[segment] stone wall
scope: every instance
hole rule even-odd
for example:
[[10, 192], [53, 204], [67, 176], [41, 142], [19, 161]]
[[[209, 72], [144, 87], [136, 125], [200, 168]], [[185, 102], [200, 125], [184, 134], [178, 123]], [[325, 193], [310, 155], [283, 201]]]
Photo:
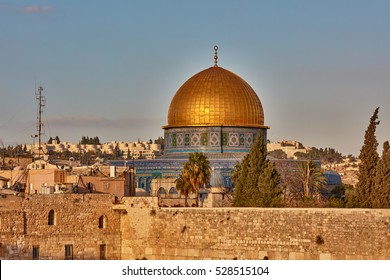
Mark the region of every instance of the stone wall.
[[[65, 245], [73, 245], [73, 259], [100, 259], [100, 244], [106, 244], [106, 256], [110, 259], [120, 259], [121, 248], [120, 219], [120, 212], [113, 210], [114, 197], [110, 195], [81, 194], [66, 194], [54, 195], [31, 195], [22, 200], [20, 210], [7, 210], [7, 200], [0, 200], [1, 209], [0, 214], [1, 223], [0, 228], [1, 237], [0, 254], [0, 259], [32, 259], [33, 246], [39, 246], [39, 253], [40, 259], [65, 259]], [[55, 216], [54, 225], [48, 225], [48, 214], [50, 210], [54, 210]], [[103, 215], [105, 223], [103, 228], [99, 228], [99, 219]]]
[[[104, 194], [55, 194], [51, 195], [28, 195], [24, 198], [15, 196], [0, 197], [0, 259], [32, 259], [33, 246], [39, 246], [40, 259], [65, 259], [65, 245], [73, 245], [73, 259], [100, 259], [100, 245], [106, 244], [106, 259], [262, 259], [266, 257], [270, 259], [390, 259], [390, 209], [305, 209], [229, 208], [159, 208], [157, 197], [125, 197], [121, 198]], [[48, 225], [48, 214], [52, 209], [55, 214], [54, 225]], [[99, 217], [104, 217], [105, 224], [104, 228], [99, 228]]]
[[390, 259], [390, 210], [344, 209], [276, 209], [254, 208], [215, 208], [211, 209], [199, 208], [155, 208], [151, 213], [151, 207], [131, 210], [127, 215], [122, 216], [122, 259], [262, 259], [266, 257], [270, 259]]

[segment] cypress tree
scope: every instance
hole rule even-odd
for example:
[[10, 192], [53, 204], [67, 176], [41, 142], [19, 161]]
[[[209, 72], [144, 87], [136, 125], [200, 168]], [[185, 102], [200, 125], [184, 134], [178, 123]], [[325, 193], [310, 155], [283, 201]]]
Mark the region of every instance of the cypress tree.
[[266, 158], [267, 154], [266, 147], [261, 136], [257, 140], [253, 145], [248, 155], [247, 154], [241, 162], [237, 164], [232, 176], [235, 183], [235, 190], [233, 202], [233, 205], [239, 207], [276, 207], [281, 205], [280, 176], [276, 170], [275, 165]]
[[374, 199], [373, 203], [373, 207], [378, 208], [390, 208], [390, 146], [387, 140], [383, 145], [383, 151], [382, 156], [378, 163], [376, 171], [375, 184], [373, 198]]
[[379, 108], [376, 108], [373, 115], [370, 120], [369, 126], [365, 132], [365, 140], [360, 152], [359, 159], [362, 161], [359, 165], [359, 169], [358, 182], [356, 186], [356, 197], [359, 207], [364, 208], [371, 208], [373, 205], [373, 198], [372, 196], [375, 183], [376, 171], [379, 158], [377, 151], [378, 143], [375, 134], [376, 126], [381, 122], [377, 121]]

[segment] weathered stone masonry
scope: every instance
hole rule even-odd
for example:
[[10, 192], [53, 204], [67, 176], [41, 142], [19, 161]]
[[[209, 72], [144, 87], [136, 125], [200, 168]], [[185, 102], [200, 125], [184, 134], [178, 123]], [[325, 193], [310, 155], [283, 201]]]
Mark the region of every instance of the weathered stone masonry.
[[[32, 259], [32, 251], [34, 246], [39, 246], [39, 259], [65, 259], [65, 245], [72, 245], [72, 251], [73, 259], [100, 259], [100, 245], [106, 244], [106, 257], [112, 259], [120, 259], [121, 249], [120, 214], [113, 210], [113, 197], [109, 195], [67, 195], [33, 195], [20, 200], [20, 210], [6, 211], [7, 203], [0, 199], [0, 217], [1, 221], [0, 228], [1, 239], [0, 243], [0, 259]], [[54, 225], [48, 225], [48, 212], [54, 209]], [[102, 215], [105, 223], [103, 228], [99, 228], [99, 219]]]
[[[157, 198], [123, 198], [118, 200], [114, 196], [90, 194], [83, 195], [71, 194], [69, 195], [35, 195], [10, 204], [0, 197], [0, 259], [32, 259], [32, 246], [39, 246], [41, 259], [64, 259], [64, 247], [68, 244], [73, 244], [73, 259], [100, 259], [100, 245], [106, 244], [106, 259], [262, 259], [266, 256], [270, 259], [390, 259], [390, 209], [294, 209], [238, 208], [159, 208]], [[55, 226], [48, 225], [48, 213], [52, 208], [55, 212]], [[105, 228], [99, 228], [99, 219], [103, 214], [105, 218]]]
[[[209, 209], [181, 208], [167, 208], [158, 210], [154, 216], [150, 216], [150, 228], [147, 232], [149, 237], [146, 245], [142, 238], [138, 247], [137, 240], [133, 238], [131, 247], [122, 246], [122, 258], [176, 259], [262, 259], [266, 256], [270, 259], [390, 259], [390, 210], [344, 209], [287, 209], [253, 208], [213, 208]], [[122, 226], [122, 231], [132, 223], [128, 220]], [[121, 219], [128, 219], [124, 215]]]

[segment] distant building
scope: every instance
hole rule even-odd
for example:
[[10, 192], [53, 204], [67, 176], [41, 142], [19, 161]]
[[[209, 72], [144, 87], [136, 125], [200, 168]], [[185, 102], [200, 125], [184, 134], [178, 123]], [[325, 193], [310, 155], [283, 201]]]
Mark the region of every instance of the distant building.
[[268, 142], [267, 145], [267, 151], [281, 150], [286, 153], [288, 159], [298, 159], [295, 155], [295, 153], [299, 152], [303, 153], [307, 153], [310, 149], [303, 146], [303, 144], [297, 141], [291, 140], [283, 140], [279, 142]]
[[[52, 144], [41, 143], [41, 147], [44, 154], [47, 154], [51, 152], [63, 153], [66, 152], [75, 153], [79, 154], [88, 152], [98, 154], [105, 154], [107, 155], [119, 153], [124, 159], [128, 157], [138, 159], [149, 159], [156, 158], [162, 154], [161, 144], [153, 144], [146, 142], [132, 142], [114, 141], [106, 143], [100, 145], [90, 144], [78, 144], [66, 142], [56, 143], [58, 142], [53, 140]], [[29, 152], [33, 151], [37, 153], [39, 147], [39, 143], [35, 143], [34, 145], [26, 145], [26, 151]]]

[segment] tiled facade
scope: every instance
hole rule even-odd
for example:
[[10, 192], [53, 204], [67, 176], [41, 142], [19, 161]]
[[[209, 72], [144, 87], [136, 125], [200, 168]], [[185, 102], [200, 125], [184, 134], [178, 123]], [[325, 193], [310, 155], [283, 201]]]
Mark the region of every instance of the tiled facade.
[[220, 127], [192, 127], [170, 128], [164, 129], [165, 147], [164, 154], [167, 155], [179, 153], [199, 152], [214, 153], [221, 153], [228, 152], [233, 153], [237, 152], [242, 153], [248, 153], [259, 132], [261, 132], [264, 140], [266, 141], [267, 137], [266, 133], [268, 129], [264, 128], [229, 127]]
[[[130, 161], [126, 164], [130, 166], [134, 165], [137, 181], [137, 187], [143, 189], [148, 192], [150, 191], [152, 179], [157, 178], [177, 178], [181, 172], [183, 164], [188, 160], [188, 154], [195, 152], [202, 152], [206, 154], [212, 168], [219, 171], [222, 175], [224, 187], [233, 187], [231, 173], [237, 162], [241, 160], [246, 153], [248, 153], [254, 141], [260, 132], [265, 143], [267, 138], [267, 128], [225, 127], [183, 127], [181, 128], [165, 128], [164, 134], [165, 142], [164, 156], [156, 159], [146, 160], [136, 160], [134, 163]], [[110, 161], [114, 165], [123, 165], [123, 161]]]

